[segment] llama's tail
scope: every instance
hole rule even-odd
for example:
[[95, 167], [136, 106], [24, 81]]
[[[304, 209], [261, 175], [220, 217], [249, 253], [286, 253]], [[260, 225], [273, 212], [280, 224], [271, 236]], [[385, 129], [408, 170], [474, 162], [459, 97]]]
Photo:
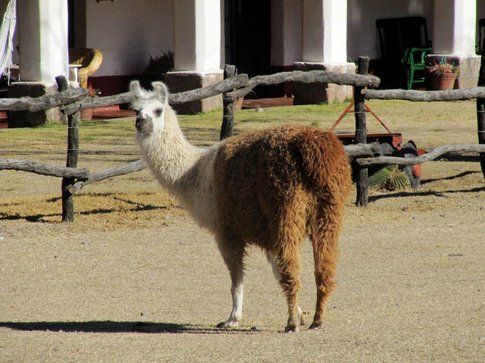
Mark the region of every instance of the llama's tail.
[[297, 147], [301, 156], [302, 164], [302, 172], [313, 188], [322, 189], [340, 190], [346, 193], [349, 188], [351, 181], [350, 165], [348, 156], [342, 144], [333, 133], [311, 128], [298, 136]]

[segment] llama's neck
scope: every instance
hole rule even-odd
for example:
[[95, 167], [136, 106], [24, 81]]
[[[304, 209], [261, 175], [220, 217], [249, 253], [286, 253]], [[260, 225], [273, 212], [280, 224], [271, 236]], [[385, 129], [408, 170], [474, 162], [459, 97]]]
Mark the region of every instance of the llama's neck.
[[165, 110], [165, 125], [163, 130], [153, 131], [148, 135], [138, 134], [137, 139], [143, 155], [143, 159], [148, 165], [161, 184], [170, 189], [173, 189], [181, 178], [195, 163], [203, 153], [203, 150], [190, 144], [185, 137], [180, 128], [177, 121], [175, 112], [169, 108]]

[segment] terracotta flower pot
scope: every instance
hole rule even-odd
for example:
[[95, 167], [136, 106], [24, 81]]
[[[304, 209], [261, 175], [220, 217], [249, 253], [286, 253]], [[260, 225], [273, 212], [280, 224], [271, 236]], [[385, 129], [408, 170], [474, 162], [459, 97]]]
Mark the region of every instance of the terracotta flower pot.
[[430, 80], [431, 82], [431, 86], [433, 90], [452, 90], [454, 87], [455, 82], [457, 77], [457, 75], [453, 73], [444, 73], [442, 74], [433, 76], [432, 75]]
[[81, 120], [88, 121], [92, 120], [93, 114], [93, 108], [88, 108], [84, 109], [81, 109], [80, 113], [82, 114], [80, 116]]
[[239, 98], [238, 97], [234, 103], [234, 111], [240, 111], [242, 108], [244, 98], [242, 97]]

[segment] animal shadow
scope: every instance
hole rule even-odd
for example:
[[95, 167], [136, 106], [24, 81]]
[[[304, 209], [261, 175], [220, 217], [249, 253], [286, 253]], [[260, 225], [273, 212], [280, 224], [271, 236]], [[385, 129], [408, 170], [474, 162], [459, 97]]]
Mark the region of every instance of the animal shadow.
[[240, 333], [253, 333], [260, 330], [252, 328], [244, 329], [235, 329], [225, 330], [214, 327], [196, 326], [188, 324], [144, 322], [139, 322], [94, 321], [87, 321], [85, 322], [0, 322], [0, 328], [5, 328], [22, 331], [41, 331], [62, 332], [77, 333], [75, 332], [92, 333], [142, 333], [157, 334], [170, 333], [179, 334], [183, 333], [202, 334], [217, 334]]

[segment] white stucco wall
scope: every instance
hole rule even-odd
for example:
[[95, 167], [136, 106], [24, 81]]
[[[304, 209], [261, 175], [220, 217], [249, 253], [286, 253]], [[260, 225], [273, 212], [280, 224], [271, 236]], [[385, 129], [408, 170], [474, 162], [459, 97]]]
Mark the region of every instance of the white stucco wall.
[[356, 60], [359, 56], [368, 55], [371, 59], [380, 58], [379, 42], [375, 23], [378, 18], [388, 18], [412, 16], [424, 16], [427, 20], [428, 35], [432, 40], [433, 20], [433, 0], [353, 0], [348, 0], [348, 44], [347, 49], [349, 61]]
[[173, 0], [122, 0], [98, 2], [94, 1], [86, 1], [86, 46], [100, 49], [103, 53], [104, 60], [100, 69], [96, 72], [96, 76], [111, 75], [132, 75], [141, 73], [148, 61], [149, 56], [157, 56], [166, 51], [174, 49], [173, 20]]

